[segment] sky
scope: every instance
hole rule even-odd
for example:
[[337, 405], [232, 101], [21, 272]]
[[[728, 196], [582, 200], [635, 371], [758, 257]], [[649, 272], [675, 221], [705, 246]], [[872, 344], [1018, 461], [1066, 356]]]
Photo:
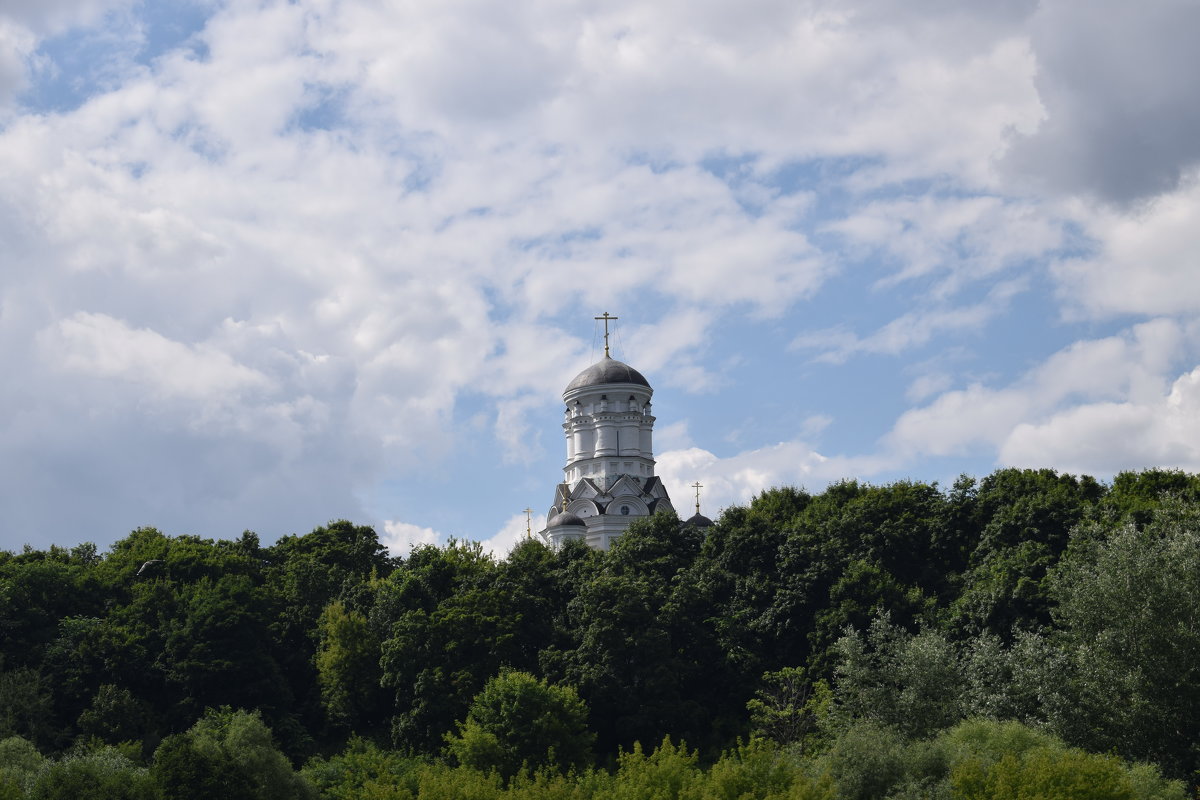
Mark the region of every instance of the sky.
[[419, 543], [471, 538], [501, 556], [524, 532], [527, 506], [540, 528], [564, 463], [561, 389], [604, 351], [596, 314], [616, 314], [613, 354], [643, 372], [655, 389], [657, 471], [686, 517], [697, 480], [707, 516], [780, 484], [820, 491], [834, 480], [951, 482], [1015, 465], [1110, 477], [1121, 470], [1162, 466], [1200, 472], [1200, 7], [1196, 0], [843, 0], [556, 0], [334, 0], [262, 1], [2, 0], [0, 22], [0, 549], [113, 542], [140, 526], [219, 539], [254, 530], [266, 542], [343, 518], [373, 526], [395, 555]]

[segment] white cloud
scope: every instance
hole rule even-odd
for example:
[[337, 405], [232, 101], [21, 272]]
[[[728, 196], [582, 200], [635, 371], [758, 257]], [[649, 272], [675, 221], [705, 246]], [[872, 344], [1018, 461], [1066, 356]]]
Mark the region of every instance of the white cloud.
[[656, 448], [659, 452], [687, 449], [693, 447], [693, 440], [689, 430], [689, 422], [684, 418], [658, 427], [654, 432], [654, 440]]
[[656, 473], [667, 487], [678, 513], [685, 519], [694, 513], [694, 497], [688, 487], [698, 481], [702, 484], [701, 511], [714, 520], [725, 507], [747, 503], [760, 492], [777, 486], [794, 485], [817, 491], [829, 482], [877, 473], [888, 467], [886, 460], [871, 457], [859, 459], [824, 456], [802, 441], [791, 441], [745, 451], [729, 457], [722, 457], [698, 447], [663, 452], [657, 455]]
[[122, 321], [105, 315], [80, 312], [61, 322], [46, 338], [64, 370], [97, 378], [116, 379], [138, 384], [166, 397], [181, 397], [191, 399], [231, 399], [232, 395], [248, 390], [269, 388], [269, 381], [263, 374], [236, 362], [228, 354], [208, 345], [190, 346], [171, 340], [152, 330], [131, 328]]
[[399, 521], [387, 520], [384, 524], [384, 534], [382, 538], [382, 542], [392, 556], [407, 557], [414, 547], [424, 545], [437, 545], [443, 542], [444, 537], [433, 529]]
[[79, 27], [95, 23], [104, 13], [129, 6], [132, 0], [7, 0], [0, 12], [0, 19], [7, 19], [27, 27], [41, 35], [52, 34], [74, 27]]
[[1032, 259], [1040, 258], [1062, 247], [1067, 239], [1063, 231], [1064, 221], [1034, 202], [984, 195], [969, 197], [928, 195], [867, 203], [843, 219], [827, 224], [826, 228], [845, 237], [853, 253], [860, 256], [881, 255], [895, 268], [877, 287], [885, 289], [913, 279], [935, 278], [933, 296], [942, 300], [978, 280], [1024, 265]]
[[1150, 453], [1177, 452], [1146, 439], [1143, 429], [1157, 419], [1167, 429], [1177, 414], [1169, 409], [1191, 405], [1186, 382], [1171, 386], [1170, 369], [1195, 344], [1194, 337], [1173, 320], [1161, 319], [1138, 325], [1117, 336], [1078, 342], [1058, 352], [1005, 388], [991, 389], [980, 384], [942, 393], [928, 405], [903, 413], [886, 439], [890, 450], [910, 459], [914, 454], [963, 455], [982, 450], [998, 453], [1000, 462], [1066, 468], [1101, 473], [1111, 472], [1114, 467], [1163, 463]]
[[0, 123], [7, 115], [2, 112], [18, 91], [24, 87], [26, 82], [26, 62], [36, 45], [36, 38], [29, 30], [0, 17]]
[[527, 530], [527, 520], [525, 514], [519, 514], [511, 516], [494, 535], [482, 541], [481, 544], [484, 552], [489, 553], [498, 559], [506, 558], [511, 550], [518, 544], [527, 537], [527, 532], [532, 531], [532, 535], [536, 538], [539, 527], [537, 515], [535, 515]]
[[409, 130], [421, 126], [443, 136], [461, 136], [475, 148], [536, 131], [548, 141], [577, 143], [584, 149], [613, 147], [692, 160], [713, 150], [794, 158], [825, 154], [885, 154], [898, 174], [949, 172], [987, 178], [987, 158], [1003, 149], [1010, 128], [1032, 129], [1042, 113], [1032, 86], [1034, 61], [1018, 27], [986, 11], [976, 15], [991, 24], [979, 25], [971, 16], [926, 8], [924, 15], [897, 15], [892, 25], [877, 25], [875, 4], [843, 4], [836, 11], [810, 4], [756, 3], [733, 14], [715, 4], [680, 3], [537, 6], [510, 4], [501, 15], [472, 1], [428, 7], [343, 4], [317, 18], [311, 40], [334, 77], [362, 76], [354, 101], [357, 108], [385, 108]]
[[1200, 170], [1189, 170], [1178, 188], [1138, 207], [1126, 210], [1078, 206], [1078, 215], [1087, 222], [1087, 230], [1097, 241], [1098, 253], [1065, 260], [1054, 265], [1054, 274], [1060, 283], [1060, 293], [1066, 307], [1077, 315], [1107, 317], [1119, 314], [1194, 314], [1200, 311], [1200, 240]]
[[911, 382], [906, 393], [906, 398], [912, 402], [919, 402], [931, 396], [948, 390], [953, 384], [952, 377], [944, 372], [931, 372], [920, 375]]
[[1052, 464], [1066, 471], [1108, 475], [1136, 465], [1174, 468], [1200, 472], [1200, 366], [1178, 377], [1167, 395], [1135, 402], [1082, 404], [1060, 412], [1039, 423], [1023, 423], [1015, 427], [1000, 447], [999, 458], [1002, 463], [1023, 466]]
[[[123, 11], [131, 5], [130, 0], [7, 0], [0, 8], [0, 124], [5, 123], [15, 110], [12, 104], [18, 93], [28, 87], [31, 72], [36, 69], [56, 69], [47, 59], [38, 57], [38, 47], [46, 38], [99, 23], [106, 14]], [[94, 74], [88, 78], [93, 81], [108, 69], [108, 65], [90, 60], [89, 67]]]

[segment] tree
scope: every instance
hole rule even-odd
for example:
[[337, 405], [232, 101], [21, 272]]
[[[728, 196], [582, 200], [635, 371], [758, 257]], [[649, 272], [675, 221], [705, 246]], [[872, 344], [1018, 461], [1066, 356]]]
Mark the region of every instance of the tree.
[[153, 782], [145, 768], [137, 767], [115, 748], [103, 748], [92, 752], [69, 755], [57, 761], [45, 764], [30, 784], [28, 794], [29, 800], [78, 800], [83, 797], [92, 800], [157, 800]]
[[1165, 496], [1170, 496], [1193, 503], [1200, 499], [1200, 477], [1177, 470], [1149, 469], [1137, 472], [1124, 471], [1114, 476], [1112, 487], [1105, 497], [1102, 505], [1106, 509], [1114, 511], [1120, 519], [1127, 520], [1141, 527], [1150, 521]]
[[784, 747], [793, 746], [802, 753], [810, 749], [817, 739], [816, 730], [821, 721], [830, 714], [832, 699], [828, 684], [824, 681], [810, 682], [803, 668], [785, 668], [775, 672], [764, 673], [761, 687], [747, 704], [755, 736], [766, 738]]
[[20, 737], [13, 736], [0, 739], [0, 800], [23, 800], [25, 796], [22, 787], [32, 779], [42, 767], [45, 760], [32, 743]]
[[548, 766], [564, 771], [583, 768], [591, 762], [591, 749], [595, 736], [586, 728], [587, 708], [572, 687], [552, 685], [523, 672], [506, 671], [489, 681], [473, 701], [465, 721], [459, 724], [457, 734], [447, 736], [447, 749], [461, 764], [484, 771], [496, 770], [507, 780], [523, 767], [535, 770]]
[[379, 711], [385, 707], [386, 697], [380, 685], [380, 644], [363, 613], [353, 609], [348, 610], [341, 602], [335, 601], [325, 608], [318, 622], [319, 645], [316, 656], [316, 663], [323, 701], [331, 721], [353, 730], [378, 723]]
[[177, 613], [167, 620], [163, 646], [167, 682], [178, 691], [178, 714], [195, 718], [203, 708], [225, 705], [262, 709], [276, 719], [290, 710], [290, 693], [272, 653], [273, 638], [262, 614], [263, 593], [247, 576], [227, 575], [214, 581], [206, 577], [180, 588]]
[[78, 721], [78, 726], [82, 734], [113, 745], [121, 742], [140, 741], [147, 731], [149, 720], [145, 704], [136, 699], [128, 689], [105, 683], [99, 689], [90, 707], [81, 714]]
[[1200, 765], [1200, 634], [1200, 507], [1171, 500], [1158, 509], [1143, 531], [1129, 523], [1110, 532], [1097, 524], [1080, 529], [1054, 578], [1053, 593], [1059, 604], [1054, 617], [1063, 631], [1054, 639], [1069, 659], [1071, 670], [1067, 683], [1077, 693], [1056, 723], [1069, 742], [1097, 750], [1115, 749], [1125, 757], [1158, 761], [1179, 776], [1190, 774]]
[[0, 737], [22, 736], [35, 741], [50, 740], [55, 738], [50, 720], [51, 716], [52, 700], [47, 683], [36, 669], [24, 668], [6, 671], [0, 660]]
[[478, 544], [451, 543], [445, 548], [426, 547], [416, 549], [402, 569], [396, 571], [380, 586], [372, 621], [383, 615], [378, 625], [391, 633], [383, 643], [380, 663], [382, 685], [394, 690], [395, 710], [392, 727], [393, 743], [402, 749], [425, 753], [437, 750], [446, 735], [465, 715], [473, 697], [502, 666], [531, 667], [521, 661], [522, 649], [516, 634], [519, 620], [512, 615], [513, 599], [508, 589], [496, 585], [497, 566]]
[[954, 647], [936, 632], [927, 631], [914, 635], [892, 624], [885, 613], [872, 622], [865, 637], [853, 630], [837, 642], [836, 650], [839, 656], [833, 693], [840, 711], [852, 719], [868, 719], [893, 728], [911, 737], [926, 737], [961, 721], [965, 708], [965, 685], [958, 655]]
[[950, 626], [967, 635], [989, 632], [1009, 641], [1016, 631], [1040, 629], [1051, 625], [1051, 606], [1047, 577], [1067, 546], [1072, 530], [1104, 496], [1104, 487], [1088, 475], [1077, 477], [1047, 469], [1000, 469], [983, 479], [971, 497], [969, 512], [962, 521], [972, 530], [963, 538], [976, 540], [960, 597], [951, 607]]
[[717, 749], [726, 745], [738, 731], [729, 731], [721, 724], [723, 707], [740, 714], [748, 697], [730, 692], [724, 657], [708, 619], [713, 616], [710, 603], [688, 575], [703, 541], [703, 532], [681, 527], [675, 515], [659, 513], [650, 518], [636, 520], [608, 551], [568, 605], [570, 624], [576, 629], [577, 645], [550, 664], [549, 658], [543, 660], [553, 678], [577, 687], [591, 709], [591, 728], [597, 733], [601, 748], [608, 752], [640, 742], [659, 741], [665, 735], [681, 736], [707, 747], [718, 738]]
[[315, 797], [315, 790], [303, 777], [295, 772], [288, 761], [275, 745], [270, 731], [258, 714], [226, 709], [218, 711], [209, 710], [187, 733], [166, 738], [155, 752], [152, 775], [164, 800], [206, 800], [213, 797], [237, 800], [301, 800]]
[[219, 797], [225, 800], [253, 800], [249, 786], [236, 771], [228, 769], [228, 759], [219, 752], [214, 753], [205, 748], [198, 747], [193, 738], [187, 734], [175, 734], [165, 738], [154, 752], [152, 774], [163, 800], [199, 800]]
[[316, 757], [307, 762], [302, 773], [315, 787], [321, 796], [341, 800], [410, 800], [421, 790], [413, 776], [420, 768], [429, 766], [424, 759], [403, 756], [395, 751], [381, 749], [373, 742], [353, 735], [343, 753], [325, 758]]
[[957, 796], [967, 800], [1024, 800], [1028, 798], [1053, 798], [1057, 800], [1135, 800], [1134, 790], [1122, 765], [1115, 758], [1097, 756], [1080, 751], [1039, 748], [1020, 756], [1005, 755], [998, 762], [986, 767], [972, 760], [958, 765], [950, 777]]

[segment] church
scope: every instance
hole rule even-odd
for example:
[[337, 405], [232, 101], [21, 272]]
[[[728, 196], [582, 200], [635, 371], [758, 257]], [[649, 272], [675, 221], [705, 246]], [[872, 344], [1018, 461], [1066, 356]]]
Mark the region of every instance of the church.
[[[651, 412], [652, 387], [644, 376], [634, 368], [610, 357], [607, 324], [615, 318], [604, 312], [605, 332], [604, 357], [578, 374], [564, 389], [564, 420], [562, 425], [566, 442], [566, 462], [540, 537], [554, 546], [570, 540], [582, 540], [592, 548], [605, 550], [623, 533], [634, 519], [663, 511], [676, 513], [665, 486], [654, 473], [652, 434], [655, 418]], [[699, 514], [698, 498], [696, 512], [685, 524], [706, 527], [713, 523]]]

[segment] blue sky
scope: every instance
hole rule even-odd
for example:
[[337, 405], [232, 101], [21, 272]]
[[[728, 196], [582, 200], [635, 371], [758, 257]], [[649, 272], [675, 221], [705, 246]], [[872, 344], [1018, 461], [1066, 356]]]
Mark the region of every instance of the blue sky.
[[682, 509], [699, 479], [709, 516], [780, 483], [818, 490], [838, 479], [942, 481], [1014, 464], [1097, 475], [1160, 465], [1200, 471], [1200, 187], [1199, 6], [1174, 0], [946, 3], [935, 0], [547, 3], [446, 0], [438, 3], [13, 0], [0, 9], [0, 405], [0, 548], [113, 541], [139, 525], [226, 539], [252, 528], [268, 541], [342, 517], [374, 525], [397, 554], [417, 542], [469, 537], [502, 553], [524, 530], [524, 507], [544, 515], [561, 472], [560, 390], [601, 352], [594, 315], [617, 313], [615, 354], [645, 373], [655, 388], [658, 471]]

